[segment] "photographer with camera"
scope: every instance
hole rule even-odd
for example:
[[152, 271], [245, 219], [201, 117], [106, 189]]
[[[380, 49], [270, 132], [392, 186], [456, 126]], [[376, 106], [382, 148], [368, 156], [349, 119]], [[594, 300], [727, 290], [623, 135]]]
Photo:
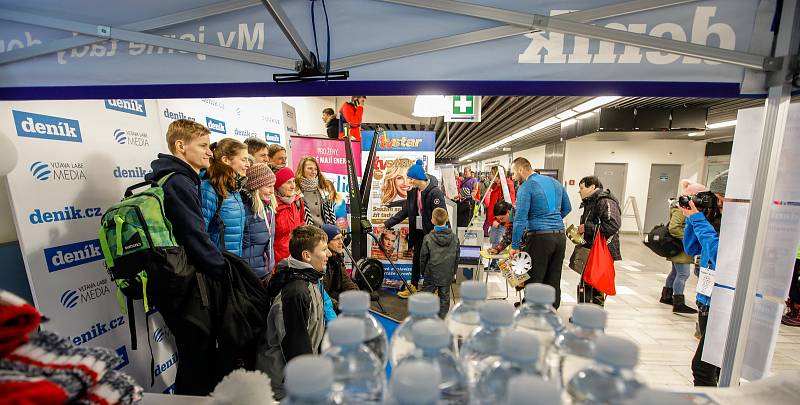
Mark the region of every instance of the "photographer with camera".
[[702, 361], [702, 356], [711, 299], [711, 293], [714, 283], [714, 273], [717, 257], [721, 219], [728, 177], [728, 171], [724, 171], [714, 178], [709, 187], [709, 191], [697, 193], [693, 196], [680, 196], [679, 205], [686, 219], [683, 242], [684, 249], [687, 254], [693, 256], [699, 255], [699, 276], [696, 299], [701, 337], [691, 365], [695, 386], [717, 386], [720, 368]]
[[[659, 302], [668, 305], [673, 305], [673, 313], [694, 314], [698, 312], [685, 304], [684, 287], [690, 275], [690, 270], [691, 266], [694, 262], [694, 258], [681, 251], [678, 255], [666, 258], [671, 264], [671, 270], [662, 289], [662, 293]], [[681, 181], [681, 193], [678, 199], [673, 201], [669, 206], [670, 212], [670, 220], [668, 226], [668, 230], [670, 235], [680, 241], [683, 241], [685, 224], [686, 220], [682, 212], [679, 199], [683, 196], [686, 205], [688, 208], [688, 196], [693, 196], [699, 193], [706, 191], [706, 187], [698, 183], [693, 183], [689, 180], [685, 179]]]
[[353, 142], [361, 142], [361, 125], [364, 111], [364, 107], [367, 97], [365, 96], [351, 96], [351, 101], [343, 103], [339, 110], [340, 116], [338, 127], [339, 132], [338, 139], [343, 140], [345, 135], [344, 130], [344, 123], [349, 124], [350, 128], [349, 134]]

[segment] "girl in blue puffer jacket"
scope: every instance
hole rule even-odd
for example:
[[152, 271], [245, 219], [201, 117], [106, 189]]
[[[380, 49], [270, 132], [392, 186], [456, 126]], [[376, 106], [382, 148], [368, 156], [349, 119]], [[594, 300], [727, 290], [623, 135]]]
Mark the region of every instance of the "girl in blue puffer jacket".
[[[247, 171], [250, 165], [246, 145], [232, 138], [225, 138], [211, 145], [213, 156], [209, 168], [201, 185], [202, 209], [205, 225], [212, 240], [219, 248], [220, 244], [220, 229], [224, 229], [224, 249], [241, 257], [242, 253], [242, 245], [246, 219], [246, 208], [240, 192], [245, 184]], [[217, 217], [217, 212], [222, 221], [222, 225]]]
[[256, 163], [247, 170], [247, 181], [243, 194], [247, 214], [243, 242], [243, 257], [250, 265], [257, 276], [263, 280], [268, 277], [275, 265], [274, 252], [275, 206], [274, 186], [277, 178], [266, 163]]

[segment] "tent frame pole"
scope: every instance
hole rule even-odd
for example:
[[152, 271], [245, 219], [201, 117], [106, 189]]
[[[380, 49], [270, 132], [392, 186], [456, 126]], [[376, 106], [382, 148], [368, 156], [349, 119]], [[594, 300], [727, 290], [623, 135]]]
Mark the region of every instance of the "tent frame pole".
[[791, 99], [792, 78], [797, 72], [797, 66], [792, 63], [800, 46], [800, 6], [797, 0], [784, 0], [779, 28], [775, 41], [774, 55], [783, 61], [779, 71], [771, 73], [767, 80], [770, 84], [768, 96], [766, 103], [763, 133], [751, 200], [744, 236], [741, 259], [739, 263], [736, 285], [727, 334], [720, 377], [720, 387], [739, 386], [750, 328], [754, 304], [765, 255], [770, 213], [779, 169], [779, 161], [788, 119], [788, 111]]
[[276, 23], [292, 46], [300, 57], [304, 65], [316, 68], [318, 63], [314, 60], [320, 56], [313, 57], [309, 49], [304, 42], [302, 38], [280, 5], [277, 0], [261, 0], [262, 4], [266, 7]]

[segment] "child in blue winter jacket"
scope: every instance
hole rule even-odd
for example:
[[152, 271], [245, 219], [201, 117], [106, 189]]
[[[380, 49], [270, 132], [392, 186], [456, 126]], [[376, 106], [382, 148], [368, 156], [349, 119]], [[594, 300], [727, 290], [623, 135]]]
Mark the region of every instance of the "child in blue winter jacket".
[[686, 219], [683, 243], [685, 252], [691, 256], [700, 256], [698, 267], [700, 268], [698, 285], [706, 284], [712, 286], [705, 290], [698, 290], [696, 299], [701, 337], [692, 362], [692, 370], [695, 386], [718, 386], [719, 368], [702, 360], [709, 310], [711, 302], [711, 293], [710, 288], [714, 286], [713, 280], [719, 242], [719, 231], [723, 205], [728, 176], [728, 172], [724, 171], [711, 181], [707, 194], [711, 199], [712, 203], [710, 207], [705, 207], [700, 212], [693, 201], [689, 201], [690, 208], [681, 207]]

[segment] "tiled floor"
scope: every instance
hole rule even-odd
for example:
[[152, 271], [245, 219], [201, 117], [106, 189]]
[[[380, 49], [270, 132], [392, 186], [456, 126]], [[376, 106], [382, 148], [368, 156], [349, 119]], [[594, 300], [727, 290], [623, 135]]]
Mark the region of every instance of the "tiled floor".
[[[640, 363], [637, 370], [642, 379], [651, 387], [673, 389], [693, 386], [690, 365], [698, 341], [693, 337], [696, 315], [683, 315], [673, 314], [670, 306], [658, 303], [662, 286], [670, 269], [669, 263], [651, 252], [641, 244], [637, 235], [623, 235], [621, 239], [623, 262], [617, 262], [616, 274], [617, 295], [607, 300], [606, 307], [609, 317], [607, 333], [632, 339], [640, 345]], [[773, 372], [800, 369], [800, 328], [793, 328], [781, 325], [772, 368]], [[565, 320], [569, 317], [576, 302], [575, 298], [578, 276], [565, 265], [562, 276], [562, 305], [558, 312]], [[490, 280], [490, 296], [505, 296], [505, 288], [501, 279], [493, 274]], [[692, 276], [686, 286], [687, 304], [693, 307], [696, 277]], [[567, 258], [572, 251], [568, 246]]]

